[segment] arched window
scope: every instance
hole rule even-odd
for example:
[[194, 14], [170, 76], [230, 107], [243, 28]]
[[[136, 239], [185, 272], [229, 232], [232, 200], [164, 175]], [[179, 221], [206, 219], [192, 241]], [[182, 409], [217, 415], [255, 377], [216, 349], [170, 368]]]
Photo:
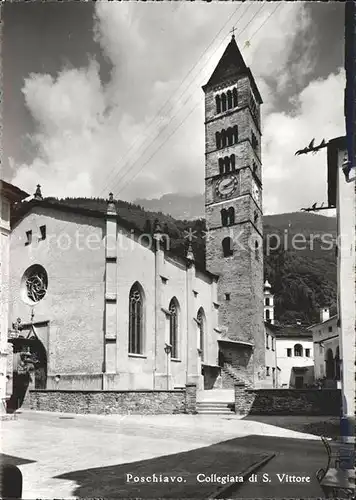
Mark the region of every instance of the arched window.
[[233, 128], [233, 139], [235, 145], [238, 141], [238, 127], [236, 124]]
[[230, 171], [230, 160], [228, 156], [227, 155], [224, 159], [225, 171], [225, 173], [229, 173]]
[[198, 309], [197, 317], [197, 321], [199, 329], [198, 348], [200, 351], [201, 361], [204, 361], [204, 344], [205, 328], [205, 324], [206, 320], [205, 315], [203, 308]]
[[234, 207], [229, 207], [228, 211], [227, 212], [227, 225], [233, 225], [235, 222], [235, 212]]
[[266, 311], [266, 321], [269, 322], [270, 322], [270, 311], [268, 308]]
[[226, 226], [228, 224], [227, 217], [227, 211], [226, 209], [222, 209], [221, 212], [221, 222], [222, 226]]
[[232, 241], [230, 237], [227, 237], [222, 240], [222, 245], [223, 253], [224, 257], [227, 257], [233, 255], [233, 252]]
[[173, 297], [169, 305], [170, 318], [170, 343], [172, 347], [171, 354], [171, 358], [178, 358], [178, 336], [179, 332], [178, 327], [178, 318], [179, 308], [177, 298]]
[[219, 166], [219, 173], [222, 174], [224, 173], [224, 160], [223, 158], [219, 158], [219, 162], [218, 160]]
[[224, 128], [221, 132], [221, 146], [222, 148], [226, 147], [227, 143], [227, 134]]
[[301, 344], [295, 344], [294, 349], [294, 356], [302, 357], [303, 355], [303, 348]]
[[221, 100], [219, 95], [217, 95], [215, 96], [216, 104], [216, 112], [219, 114], [221, 111]]
[[227, 108], [230, 109], [233, 107], [233, 99], [231, 90], [228, 90], [227, 93]]
[[259, 258], [259, 245], [258, 241], [255, 241], [255, 259], [258, 260]]
[[221, 148], [221, 134], [218, 132], [217, 131], [215, 135], [216, 141], [216, 148], [219, 149]]
[[227, 132], [228, 138], [228, 146], [232, 146], [234, 143], [234, 135], [233, 130], [232, 128], [228, 128]]
[[268, 306], [270, 305], [270, 299], [268, 296], [265, 300], [265, 305]]
[[129, 298], [129, 353], [136, 354], [143, 354], [144, 315], [144, 298], [142, 289], [140, 285], [136, 282], [132, 287], [130, 291]]
[[222, 109], [223, 112], [226, 111], [226, 96], [223, 92], [221, 95], [221, 99]]
[[230, 163], [232, 171], [236, 170], [235, 169], [235, 155], [233, 154], [231, 155], [230, 156]]
[[236, 107], [238, 106], [238, 96], [237, 89], [236, 86], [233, 90], [233, 106]]

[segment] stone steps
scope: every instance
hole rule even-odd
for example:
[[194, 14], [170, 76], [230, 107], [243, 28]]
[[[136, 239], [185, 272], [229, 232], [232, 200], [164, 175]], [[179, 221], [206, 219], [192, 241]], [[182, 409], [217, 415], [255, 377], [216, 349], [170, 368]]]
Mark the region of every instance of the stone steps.
[[234, 413], [233, 405], [232, 404], [228, 402], [210, 401], [204, 401], [200, 402], [197, 402], [197, 413], [200, 414], [229, 414]]

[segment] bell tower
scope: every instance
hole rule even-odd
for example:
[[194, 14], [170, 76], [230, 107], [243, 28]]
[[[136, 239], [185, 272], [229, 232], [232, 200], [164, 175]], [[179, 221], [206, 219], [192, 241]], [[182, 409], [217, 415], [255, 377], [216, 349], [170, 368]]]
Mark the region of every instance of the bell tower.
[[262, 196], [261, 157], [261, 126], [260, 107], [262, 100], [251, 72], [247, 67], [233, 36], [208, 82], [203, 88], [205, 95], [205, 153], [206, 159], [205, 182], [205, 214], [208, 232], [206, 242], [206, 266], [208, 270], [219, 275], [218, 287], [220, 340], [219, 351], [225, 365], [247, 383], [257, 386], [260, 377], [265, 371], [264, 329]]

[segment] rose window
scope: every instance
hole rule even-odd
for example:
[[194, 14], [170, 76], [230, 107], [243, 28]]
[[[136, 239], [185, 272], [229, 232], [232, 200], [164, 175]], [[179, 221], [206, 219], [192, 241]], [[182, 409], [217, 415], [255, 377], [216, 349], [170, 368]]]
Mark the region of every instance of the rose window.
[[43, 299], [46, 294], [48, 285], [48, 278], [46, 270], [42, 266], [36, 265], [32, 265], [25, 273], [23, 279], [23, 286], [24, 296], [32, 302], [38, 302]]

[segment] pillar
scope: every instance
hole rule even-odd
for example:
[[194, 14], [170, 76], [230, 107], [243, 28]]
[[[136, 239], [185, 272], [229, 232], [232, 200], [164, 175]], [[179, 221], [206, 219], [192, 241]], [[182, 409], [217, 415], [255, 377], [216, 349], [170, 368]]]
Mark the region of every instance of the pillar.
[[106, 220], [105, 255], [105, 314], [104, 337], [103, 389], [105, 390], [114, 388], [115, 380], [115, 375], [117, 371], [116, 361], [117, 347], [117, 212], [112, 193], [110, 193], [107, 207]]

